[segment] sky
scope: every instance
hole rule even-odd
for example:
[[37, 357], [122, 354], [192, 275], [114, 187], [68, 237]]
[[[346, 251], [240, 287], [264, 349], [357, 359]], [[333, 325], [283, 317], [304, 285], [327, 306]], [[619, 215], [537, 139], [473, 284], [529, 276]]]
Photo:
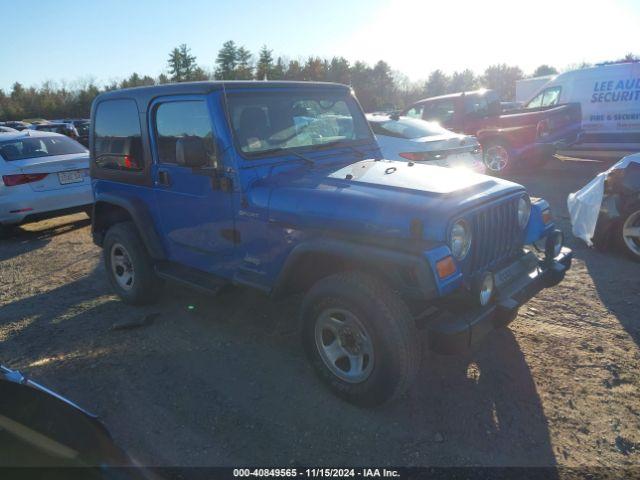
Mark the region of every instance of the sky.
[[630, 52], [640, 54], [640, 0], [551, 0], [517, 1], [481, 0], [467, 2], [451, 0], [270, 0], [85, 0], [32, 0], [28, 1], [0, 0], [4, 41], [0, 53], [0, 89], [8, 90], [16, 80], [29, 87], [51, 81], [72, 87], [91, 80], [101, 84], [127, 77], [134, 72], [155, 76], [165, 71], [169, 50], [186, 42], [202, 67], [213, 71], [216, 54], [223, 42], [230, 39], [256, 53], [264, 43], [277, 55], [293, 59], [316, 55], [323, 57], [344, 56], [350, 61], [362, 60], [372, 64], [382, 59], [414, 81], [425, 79], [432, 70], [441, 69], [447, 73], [468, 68], [480, 73], [490, 64], [503, 63], [520, 66], [527, 74], [544, 62], [562, 69], [583, 62], [594, 63], [619, 58]]

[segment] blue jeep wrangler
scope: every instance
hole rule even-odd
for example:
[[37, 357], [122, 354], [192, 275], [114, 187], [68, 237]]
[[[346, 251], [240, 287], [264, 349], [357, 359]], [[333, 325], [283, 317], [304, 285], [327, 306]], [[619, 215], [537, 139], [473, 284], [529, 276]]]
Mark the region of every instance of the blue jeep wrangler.
[[301, 82], [197, 82], [128, 89], [103, 93], [93, 102], [90, 140], [92, 181], [95, 197], [92, 228], [94, 241], [102, 247], [110, 283], [123, 301], [136, 305], [159, 299], [163, 281], [177, 281], [211, 293], [228, 284], [255, 287], [274, 297], [303, 291], [301, 336], [310, 360], [322, 379], [339, 395], [359, 405], [376, 405], [404, 393], [419, 369], [423, 341], [436, 351], [450, 353], [465, 350], [495, 328], [507, 325], [517, 315], [518, 307], [543, 288], [558, 284], [571, 264], [571, 251], [563, 246], [562, 234], [555, 228], [547, 202], [529, 197], [523, 187], [505, 180], [418, 163], [384, 160], [353, 92], [345, 85]]

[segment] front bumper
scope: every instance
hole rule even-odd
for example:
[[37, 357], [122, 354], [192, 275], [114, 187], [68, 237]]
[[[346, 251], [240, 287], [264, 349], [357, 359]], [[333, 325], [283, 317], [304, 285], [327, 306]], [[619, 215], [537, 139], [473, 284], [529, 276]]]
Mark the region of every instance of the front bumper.
[[[563, 279], [566, 272], [571, 267], [572, 253], [570, 249], [563, 247], [560, 254], [549, 262], [541, 259], [533, 270], [525, 272], [515, 278], [510, 277], [498, 288], [497, 297], [494, 303], [484, 307], [475, 306], [469, 309], [469, 302], [462, 302], [458, 299], [449, 302], [449, 306], [443, 305], [444, 309], [427, 326], [429, 347], [438, 353], [451, 354], [460, 353], [465, 351], [482, 340], [485, 336], [496, 328], [509, 324], [517, 315], [519, 307], [525, 303], [543, 289], [556, 285]], [[524, 257], [516, 262], [525, 261]]]

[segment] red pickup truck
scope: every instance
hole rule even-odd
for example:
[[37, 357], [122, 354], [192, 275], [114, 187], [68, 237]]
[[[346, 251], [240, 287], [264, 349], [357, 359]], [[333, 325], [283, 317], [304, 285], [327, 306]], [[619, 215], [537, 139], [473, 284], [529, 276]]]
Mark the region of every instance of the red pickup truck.
[[491, 90], [477, 90], [434, 97], [418, 101], [404, 110], [401, 115], [438, 122], [443, 126], [455, 132], [476, 136], [483, 147], [484, 153], [483, 157], [487, 168], [492, 174], [504, 174], [518, 167], [530, 167], [539, 166], [553, 155], [558, 147], [574, 143], [581, 129], [581, 111], [580, 104], [557, 104], [558, 98], [549, 100], [544, 106], [503, 112], [496, 92]]

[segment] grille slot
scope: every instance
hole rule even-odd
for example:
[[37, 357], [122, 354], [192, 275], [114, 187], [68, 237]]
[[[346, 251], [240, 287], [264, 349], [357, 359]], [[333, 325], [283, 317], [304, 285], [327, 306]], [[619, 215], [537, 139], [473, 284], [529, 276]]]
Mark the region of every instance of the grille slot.
[[481, 271], [489, 269], [514, 256], [522, 248], [523, 233], [517, 223], [517, 204], [519, 196], [481, 209], [471, 214], [471, 222], [473, 238], [470, 255], [466, 270], [471, 276]]

